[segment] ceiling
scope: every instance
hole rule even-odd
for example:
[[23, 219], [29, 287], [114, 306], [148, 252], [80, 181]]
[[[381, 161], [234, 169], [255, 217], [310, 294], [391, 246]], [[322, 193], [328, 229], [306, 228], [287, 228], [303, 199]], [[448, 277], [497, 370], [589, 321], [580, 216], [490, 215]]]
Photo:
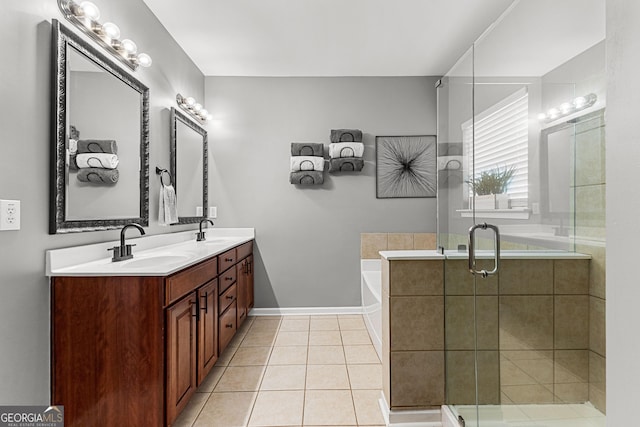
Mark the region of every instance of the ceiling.
[[511, 0], [183, 0], [143, 0], [183, 49], [206, 76], [410, 76], [443, 75], [483, 32], [494, 21], [512, 4]]

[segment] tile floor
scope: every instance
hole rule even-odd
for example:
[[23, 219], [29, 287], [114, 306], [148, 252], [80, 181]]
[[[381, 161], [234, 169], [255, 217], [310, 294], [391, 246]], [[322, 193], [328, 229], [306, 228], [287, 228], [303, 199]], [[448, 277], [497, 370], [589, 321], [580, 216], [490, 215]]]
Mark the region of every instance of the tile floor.
[[325, 315], [317, 316], [249, 317], [238, 332], [174, 425], [179, 427], [290, 426], [383, 426], [384, 422], [377, 402], [381, 395], [382, 381], [381, 363], [374, 349], [361, 315]]

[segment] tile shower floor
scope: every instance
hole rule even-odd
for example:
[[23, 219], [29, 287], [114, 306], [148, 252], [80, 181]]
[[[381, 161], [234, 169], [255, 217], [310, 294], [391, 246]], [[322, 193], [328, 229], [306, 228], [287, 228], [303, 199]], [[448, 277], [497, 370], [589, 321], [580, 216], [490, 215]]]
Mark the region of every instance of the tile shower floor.
[[384, 422], [378, 403], [382, 386], [382, 366], [360, 315], [252, 317], [247, 319], [174, 425], [180, 427], [205, 426], [383, 426]]

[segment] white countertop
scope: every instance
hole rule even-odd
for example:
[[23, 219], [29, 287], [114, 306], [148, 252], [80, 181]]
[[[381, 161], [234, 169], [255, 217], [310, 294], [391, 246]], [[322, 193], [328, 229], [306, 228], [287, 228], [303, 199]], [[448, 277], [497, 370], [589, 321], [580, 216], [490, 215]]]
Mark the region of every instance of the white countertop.
[[251, 228], [207, 228], [205, 241], [196, 242], [194, 230], [183, 232], [138, 237], [125, 239], [127, 244], [135, 244], [132, 259], [113, 263], [108, 248], [120, 245], [119, 240], [101, 243], [47, 251], [46, 256], [46, 276], [166, 276], [207, 259], [255, 238], [255, 230]]

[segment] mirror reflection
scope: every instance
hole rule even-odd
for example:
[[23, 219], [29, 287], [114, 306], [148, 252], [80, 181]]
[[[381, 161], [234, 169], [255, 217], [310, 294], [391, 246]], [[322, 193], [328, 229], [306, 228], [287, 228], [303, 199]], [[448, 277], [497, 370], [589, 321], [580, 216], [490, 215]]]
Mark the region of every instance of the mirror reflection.
[[69, 155], [67, 171], [66, 219], [71, 220], [96, 219], [114, 219], [138, 216], [140, 195], [139, 178], [140, 153], [139, 146], [140, 125], [139, 114], [140, 94], [95, 64], [75, 49], [71, 47], [68, 58], [67, 85], [68, 127], [67, 147]]
[[112, 63], [102, 54], [57, 21], [53, 20], [54, 53], [53, 58], [54, 87], [52, 96], [54, 129], [50, 224], [50, 234], [59, 233], [113, 229], [130, 222], [148, 226], [148, 88]]
[[171, 173], [176, 191], [178, 209], [179, 223], [195, 223], [206, 217], [208, 169], [208, 145], [207, 132], [201, 127], [176, 109], [172, 107], [171, 114], [171, 155]]

